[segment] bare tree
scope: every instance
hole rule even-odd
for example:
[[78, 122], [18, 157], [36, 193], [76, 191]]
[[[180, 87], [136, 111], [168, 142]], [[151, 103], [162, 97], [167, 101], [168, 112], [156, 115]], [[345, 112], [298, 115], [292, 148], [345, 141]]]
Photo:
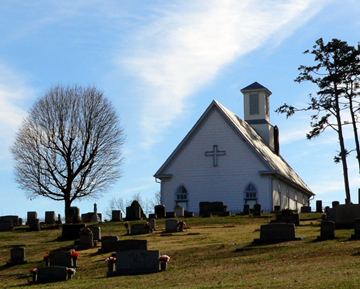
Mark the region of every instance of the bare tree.
[[35, 103], [30, 110], [28, 116], [23, 120], [11, 149], [15, 162], [15, 177], [21, 188], [25, 190], [28, 197], [33, 198], [39, 196], [47, 197], [53, 200], [65, 202], [65, 216], [67, 216], [68, 210], [74, 200], [90, 197], [97, 198], [112, 184], [121, 177], [120, 167], [122, 163], [121, 148], [124, 142], [124, 136], [119, 118], [114, 108], [102, 92], [95, 87], [67, 86], [69, 87], [57, 86], [51, 88], [41, 97]]

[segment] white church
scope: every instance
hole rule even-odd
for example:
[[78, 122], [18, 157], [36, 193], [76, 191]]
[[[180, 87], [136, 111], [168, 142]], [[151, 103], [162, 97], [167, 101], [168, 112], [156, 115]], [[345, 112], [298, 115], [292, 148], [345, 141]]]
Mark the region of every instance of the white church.
[[291, 209], [300, 211], [301, 207], [310, 205], [310, 198], [315, 195], [304, 182], [281, 156], [279, 152], [279, 132], [277, 126], [270, 125], [270, 114], [269, 99], [271, 92], [259, 83], [255, 82], [241, 90], [244, 96], [244, 121], [216, 100], [212, 102], [197, 122], [165, 162], [155, 174], [155, 180], [161, 183], [161, 202], [170, 211], [177, 205], [181, 205], [187, 211], [199, 214], [199, 203], [219, 201], [224, 203], [232, 213], [242, 212], [245, 204], [253, 208], [254, 204], [260, 204], [265, 212], [272, 212], [275, 206], [280, 206], [280, 209]]

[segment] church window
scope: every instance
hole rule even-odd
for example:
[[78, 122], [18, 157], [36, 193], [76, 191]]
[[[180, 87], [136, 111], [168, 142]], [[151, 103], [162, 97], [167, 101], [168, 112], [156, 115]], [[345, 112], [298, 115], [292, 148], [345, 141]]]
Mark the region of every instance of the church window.
[[181, 187], [180, 185], [176, 191], [175, 196], [175, 205], [179, 205], [183, 207], [186, 211], [187, 210], [188, 194], [188, 193], [185, 187], [181, 185]]
[[250, 115], [260, 114], [259, 113], [259, 95], [257, 94], [250, 94]]
[[254, 206], [257, 202], [257, 190], [254, 184], [253, 183], [249, 183], [246, 187], [244, 192], [245, 196], [245, 204], [250, 205], [250, 209], [253, 209]]

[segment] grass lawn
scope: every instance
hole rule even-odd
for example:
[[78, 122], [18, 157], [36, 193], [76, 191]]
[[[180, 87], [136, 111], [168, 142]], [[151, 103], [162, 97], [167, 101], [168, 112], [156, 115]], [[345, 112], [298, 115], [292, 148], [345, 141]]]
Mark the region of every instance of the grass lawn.
[[[0, 232], [0, 288], [20, 288], [30, 286], [34, 288], [187, 288], [360, 288], [360, 241], [349, 240], [354, 229], [336, 230], [336, 239], [321, 241], [316, 240], [320, 233], [320, 214], [301, 214], [301, 225], [296, 228], [296, 236], [304, 236], [303, 240], [264, 245], [254, 245], [252, 241], [260, 236], [260, 225], [268, 223], [274, 218], [271, 214], [256, 218], [249, 216], [240, 216], [185, 219], [187, 226], [184, 232], [164, 234], [165, 220], [157, 220], [158, 229], [154, 233], [136, 236], [127, 236], [123, 222], [109, 222], [101, 223], [102, 235], [117, 235], [121, 239], [148, 239], [150, 250], [158, 250], [172, 258], [167, 271], [154, 274], [106, 278], [107, 267], [104, 261], [111, 253], [98, 254], [99, 247], [86, 250], [79, 250], [78, 268], [74, 279], [64, 282], [33, 285], [29, 283], [31, 279], [30, 268], [44, 266], [43, 256], [52, 250], [62, 248], [66, 249], [75, 248], [74, 241], [64, 241], [58, 238], [61, 234], [61, 228], [45, 228], [38, 232], [29, 232], [26, 226], [19, 228], [12, 232]], [[15, 266], [5, 265], [10, 258], [11, 245], [26, 244], [26, 258], [28, 263]]]

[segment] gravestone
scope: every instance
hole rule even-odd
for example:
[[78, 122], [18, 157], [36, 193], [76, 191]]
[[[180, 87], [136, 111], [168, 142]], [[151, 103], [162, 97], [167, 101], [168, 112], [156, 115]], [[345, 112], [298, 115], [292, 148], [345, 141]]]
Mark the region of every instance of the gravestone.
[[295, 225], [290, 223], [289, 224], [281, 223], [271, 223], [273, 224], [261, 225], [260, 230], [260, 239], [255, 239], [254, 242], [270, 242], [268, 243], [276, 242], [280, 242], [297, 240], [301, 240], [301, 238], [300, 237], [296, 237]]
[[360, 239], [360, 218], [356, 218], [354, 221], [354, 234], [352, 235], [351, 236], [352, 239]]
[[185, 211], [185, 218], [190, 218], [194, 217], [194, 212], [191, 212]]
[[155, 273], [161, 271], [159, 260], [160, 254], [160, 250], [132, 250], [128, 251], [122, 251], [116, 252], [116, 271], [109, 271], [107, 275], [108, 277], [126, 275], [142, 274]]
[[166, 212], [166, 218], [175, 218], [177, 216], [175, 212]]
[[275, 205], [274, 207], [274, 211], [275, 213], [280, 212], [281, 206], [279, 205]]
[[121, 210], [112, 210], [112, 217], [111, 221], [120, 221], [124, 220], [122, 218], [122, 214]]
[[27, 225], [28, 223], [30, 226], [30, 222], [33, 220], [38, 219], [38, 215], [37, 212], [33, 211], [29, 211], [28, 213], [27, 211]]
[[71, 252], [67, 251], [51, 251], [49, 254], [50, 258], [49, 265], [52, 266], [62, 266], [71, 268], [75, 266], [73, 258], [71, 256]]
[[276, 222], [279, 223], [292, 223], [299, 227], [300, 223], [300, 215], [292, 212], [288, 210], [287, 209], [284, 213], [276, 214]]
[[10, 264], [13, 265], [17, 265], [27, 263], [26, 257], [26, 253], [25, 248], [21, 248], [25, 245], [20, 245], [18, 246], [14, 246], [10, 251], [11, 259]]
[[157, 215], [155, 214], [149, 214], [149, 219], [157, 219]]
[[262, 206], [259, 204], [255, 204], [254, 207], [253, 215], [256, 216], [261, 216], [262, 214]]
[[0, 220], [0, 232], [3, 231], [13, 231], [14, 229], [13, 223], [12, 220]]
[[98, 204], [94, 203], [94, 212], [91, 218], [91, 222], [99, 222], [101, 221], [99, 216], [98, 214], [97, 205]]
[[322, 213], [323, 212], [322, 207], [322, 201], [321, 200], [317, 200], [316, 203], [316, 212], [318, 213]]
[[88, 226], [93, 233], [93, 239], [99, 241], [101, 240], [101, 227], [93, 226]]
[[62, 227], [62, 237], [66, 239], [79, 239], [79, 233], [82, 228], [85, 228], [86, 225], [84, 224], [63, 224]]
[[301, 213], [311, 213], [311, 206], [302, 206], [301, 209]]
[[168, 219], [170, 220], [166, 220], [165, 224], [165, 228], [166, 232], [177, 232], [178, 230], [178, 225], [177, 227], [178, 221], [175, 219]]
[[154, 231], [156, 230], [156, 219], [154, 218], [149, 218], [148, 222], [149, 220], [151, 230]]
[[101, 249], [98, 250], [103, 253], [107, 252], [116, 251], [116, 244], [119, 238], [117, 237], [119, 236], [102, 236], [101, 245], [102, 246]]
[[28, 221], [29, 225], [29, 229], [32, 231], [39, 231], [41, 229], [40, 226], [40, 220], [38, 219], [30, 219], [32, 220]]
[[[68, 268], [63, 266], [52, 266], [50, 267], [38, 267], [37, 270], [37, 274], [35, 274], [33, 282], [38, 283], [48, 283], [52, 282], [65, 281], [69, 279]], [[71, 280], [73, 275], [70, 275]]]
[[332, 204], [332, 208], [334, 208], [340, 205], [340, 202], [338, 201], [333, 201]]
[[250, 213], [250, 205], [246, 204], [244, 206], [243, 214], [245, 215], [249, 215]]
[[175, 213], [177, 217], [184, 217], [184, 208], [180, 206], [175, 206], [174, 210], [174, 214]]
[[151, 227], [150, 229], [150, 224], [134, 224], [130, 226], [129, 234], [134, 235], [142, 234], [146, 234], [150, 233]]
[[205, 215], [210, 212], [213, 215], [220, 215], [220, 217], [223, 213], [223, 212], [227, 211], [227, 206], [225, 206], [223, 202], [200, 202], [199, 205], [199, 214], [201, 215]]
[[158, 205], [154, 207], [155, 213], [159, 219], [167, 217], [166, 216], [166, 206], [164, 205]]
[[57, 222], [58, 224], [62, 224], [61, 214], [58, 214], [58, 218]]
[[80, 209], [77, 207], [70, 207], [68, 210], [68, 214], [66, 219], [66, 223], [80, 223], [81, 221], [80, 213]]
[[48, 224], [55, 224], [56, 220], [56, 215], [54, 211], [46, 211], [45, 214], [45, 223]]
[[11, 220], [12, 221], [12, 225], [15, 227], [16, 226], [22, 225], [22, 219], [18, 217], [20, 216], [10, 215], [6, 215], [8, 216], [2, 216], [0, 217], [0, 221], [1, 221]]
[[129, 206], [131, 207], [126, 207], [126, 220], [140, 220], [141, 218], [141, 211], [140, 207], [133, 207]]
[[326, 240], [335, 238], [335, 222], [331, 221], [322, 221], [321, 224], [321, 235], [316, 238], [319, 240]]
[[94, 244], [94, 237], [93, 233], [81, 233], [79, 234], [80, 242], [80, 247], [84, 249], [92, 248]]

